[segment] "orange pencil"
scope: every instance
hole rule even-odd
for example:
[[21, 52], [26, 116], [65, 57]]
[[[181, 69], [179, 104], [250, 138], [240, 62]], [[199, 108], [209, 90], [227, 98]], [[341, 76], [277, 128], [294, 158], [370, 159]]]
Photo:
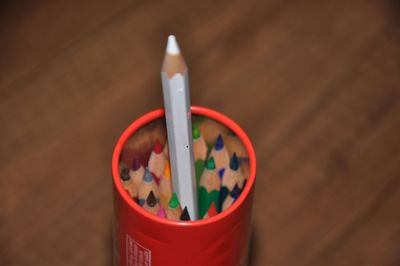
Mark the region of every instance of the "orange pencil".
[[163, 208], [167, 208], [170, 200], [172, 196], [172, 186], [171, 179], [170, 166], [168, 161], [166, 161], [165, 166], [164, 172], [161, 178], [159, 185], [159, 191], [160, 203]]

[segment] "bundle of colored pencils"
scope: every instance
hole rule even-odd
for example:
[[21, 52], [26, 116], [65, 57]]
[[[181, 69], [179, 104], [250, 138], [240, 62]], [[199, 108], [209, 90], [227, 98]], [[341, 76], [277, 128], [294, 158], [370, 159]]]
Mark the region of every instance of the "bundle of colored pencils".
[[193, 136], [196, 177], [198, 181], [198, 201], [199, 217], [204, 218], [213, 217], [215, 214], [228, 209], [239, 196], [245, 185], [247, 177], [243, 174], [237, 154], [234, 150], [230, 152], [225, 144], [221, 134], [219, 134], [214, 144], [212, 145], [207, 144], [202, 136], [199, 128], [195, 125], [193, 128]]
[[[194, 125], [192, 129], [192, 118], [190, 110], [188, 79], [188, 69], [174, 35], [169, 35], [161, 73], [163, 89], [166, 125], [169, 147], [163, 147], [159, 140], [155, 140], [154, 146], [148, 161], [146, 170], [141, 164], [139, 158], [135, 158], [130, 168], [123, 168], [121, 172], [121, 179], [130, 196], [145, 209], [154, 214], [174, 220], [191, 220], [190, 216], [195, 220], [214, 216], [219, 212], [227, 209], [239, 196], [245, 184], [246, 175], [242, 173], [236, 152], [229, 153], [222, 137], [223, 130], [219, 131], [214, 129], [214, 133], [218, 131], [218, 136], [212, 145], [206, 142], [199, 127]], [[211, 125], [222, 128], [215, 122]], [[185, 205], [183, 210], [180, 201]]]
[[[194, 124], [192, 132], [193, 136], [193, 145], [198, 193], [198, 217], [202, 219], [209, 218], [230, 207], [239, 196], [246, 182], [247, 176], [244, 175], [240, 166], [240, 161], [235, 151], [229, 152], [227, 147], [221, 134], [219, 134], [215, 142], [210, 144], [206, 142], [198, 125]], [[160, 217], [178, 221], [187, 221], [191, 219], [186, 206], [181, 206], [177, 194], [173, 192], [168, 150], [168, 145], [163, 146], [157, 138], [155, 141], [146, 166], [142, 165], [139, 157], [134, 157], [130, 167], [121, 167], [121, 180], [124, 187], [131, 198], [146, 210]], [[234, 149], [233, 145], [230, 149]]]

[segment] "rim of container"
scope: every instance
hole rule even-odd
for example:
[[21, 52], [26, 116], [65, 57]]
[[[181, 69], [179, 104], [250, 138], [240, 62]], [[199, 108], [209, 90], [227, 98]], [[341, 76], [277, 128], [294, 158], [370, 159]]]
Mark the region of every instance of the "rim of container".
[[123, 132], [119, 138], [114, 149], [112, 159], [112, 170], [113, 182], [124, 201], [133, 209], [148, 219], [158, 223], [162, 223], [166, 225], [175, 226], [202, 226], [222, 220], [233, 213], [244, 201], [254, 184], [256, 173], [256, 158], [254, 149], [250, 140], [244, 130], [232, 120], [228, 117], [214, 110], [208, 108], [197, 106], [191, 106], [191, 113], [194, 115], [201, 115], [221, 123], [233, 131], [244, 145], [249, 157], [250, 175], [242, 192], [237, 200], [226, 210], [212, 217], [203, 220], [189, 221], [175, 221], [159, 217], [145, 210], [131, 199], [126, 193], [120, 180], [119, 165], [119, 160], [122, 149], [126, 142], [138, 129], [155, 120], [165, 116], [165, 112], [163, 108], [154, 110], [142, 116], [130, 124]]

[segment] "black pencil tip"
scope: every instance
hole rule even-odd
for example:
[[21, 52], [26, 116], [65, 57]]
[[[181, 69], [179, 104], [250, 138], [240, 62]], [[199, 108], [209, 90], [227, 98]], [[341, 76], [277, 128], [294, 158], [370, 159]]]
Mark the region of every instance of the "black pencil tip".
[[152, 190], [151, 190], [146, 200], [147, 205], [151, 207], [154, 207], [156, 205], [157, 201], [157, 200]]
[[240, 196], [241, 192], [241, 190], [238, 186], [237, 184], [236, 184], [230, 194], [234, 199], [236, 199]]
[[130, 169], [124, 168], [121, 170], [120, 177], [123, 181], [128, 181], [130, 179], [129, 170]]
[[187, 207], [185, 207], [181, 214], [180, 219], [182, 221], [188, 221], [192, 220], [190, 218], [190, 216], [187, 210]]

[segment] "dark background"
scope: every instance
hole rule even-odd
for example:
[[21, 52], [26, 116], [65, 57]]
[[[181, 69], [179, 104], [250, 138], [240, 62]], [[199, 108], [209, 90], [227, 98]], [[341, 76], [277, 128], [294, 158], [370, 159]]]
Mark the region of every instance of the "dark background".
[[0, 9], [0, 265], [111, 265], [112, 189], [110, 163], [113, 146], [117, 138], [129, 123], [148, 111], [162, 106], [162, 93], [159, 73], [168, 33], [176, 34], [190, 70], [192, 103], [216, 109], [228, 115], [245, 129], [254, 143], [258, 160], [256, 191], [253, 218], [252, 265], [400, 265], [400, 75], [399, 8], [398, 1], [288, 1], [274, 0], [253, 2], [249, 1], [102, 1], [94, 0], [76, 1], [45, 0], [41, 1], [1, 1]]

